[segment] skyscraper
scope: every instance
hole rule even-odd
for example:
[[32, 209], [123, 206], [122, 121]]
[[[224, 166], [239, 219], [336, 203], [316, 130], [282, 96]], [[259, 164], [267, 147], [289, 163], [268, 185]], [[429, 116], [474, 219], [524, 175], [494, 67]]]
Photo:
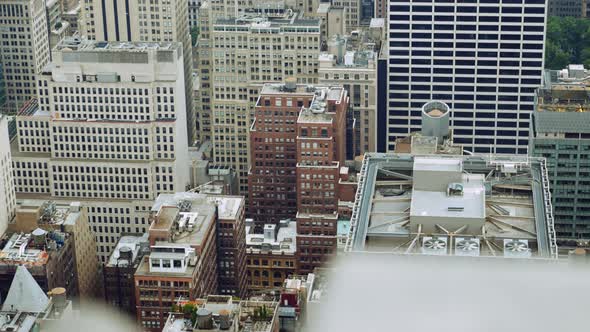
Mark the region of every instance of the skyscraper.
[[146, 232], [149, 208], [160, 193], [172, 193], [185, 190], [188, 183], [188, 156], [186, 135], [182, 49], [180, 43], [141, 43], [93, 42], [74, 38], [62, 41], [54, 51], [52, 64], [46, 68], [40, 76], [39, 102], [33, 101], [20, 111], [17, 120], [19, 133], [18, 142], [12, 149], [17, 193], [32, 194], [53, 199], [82, 201], [88, 208], [89, 219], [97, 237], [98, 253], [103, 260], [107, 259], [122, 232]]
[[45, 1], [39, 0], [1, 0], [0, 5], [0, 25], [2, 29], [0, 33], [0, 51], [2, 55], [0, 59], [7, 102], [4, 106], [6, 111], [15, 112], [27, 101], [36, 96], [36, 81], [35, 76], [50, 60], [49, 39]]
[[166, 0], [153, 2], [145, 0], [106, 1], [102, 0], [84, 0], [81, 7], [81, 33], [89, 39], [98, 41], [145, 42], [177, 42], [182, 43], [184, 66], [184, 84], [186, 107], [186, 116], [188, 135], [188, 142], [192, 145], [196, 138], [195, 118], [192, 99], [192, 46], [189, 26], [188, 1], [184, 0]]
[[455, 142], [464, 145], [466, 149], [475, 152], [526, 153], [530, 116], [534, 106], [534, 90], [540, 84], [544, 59], [545, 0], [508, 0], [426, 1], [391, 0], [389, 4], [389, 28], [387, 133], [385, 138], [388, 152], [393, 150], [395, 138], [420, 129], [420, 106], [433, 99], [446, 102], [452, 109], [451, 116]]
[[205, 2], [201, 9], [199, 16], [201, 31], [199, 38], [199, 52], [202, 105], [203, 111], [211, 114], [211, 134], [215, 164], [232, 167], [237, 171], [241, 194], [248, 193], [248, 170], [250, 162], [248, 132], [251, 125], [251, 119], [260, 90], [265, 82], [282, 82], [289, 77], [296, 77], [299, 83], [318, 83], [318, 59], [320, 51], [320, 21], [316, 19], [306, 19], [299, 13], [281, 8], [271, 13], [257, 12], [244, 14], [237, 18], [217, 18], [219, 9]]

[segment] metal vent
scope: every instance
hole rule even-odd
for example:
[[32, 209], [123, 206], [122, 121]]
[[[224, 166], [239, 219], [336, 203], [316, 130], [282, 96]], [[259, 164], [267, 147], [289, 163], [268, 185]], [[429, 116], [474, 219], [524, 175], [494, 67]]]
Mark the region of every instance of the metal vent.
[[509, 257], [526, 258], [531, 257], [531, 251], [528, 244], [528, 240], [516, 239], [504, 239], [504, 256]]
[[437, 255], [447, 255], [447, 249], [448, 237], [423, 237], [422, 254]]
[[456, 238], [455, 243], [455, 255], [460, 256], [479, 256], [480, 252], [480, 240], [477, 238]]

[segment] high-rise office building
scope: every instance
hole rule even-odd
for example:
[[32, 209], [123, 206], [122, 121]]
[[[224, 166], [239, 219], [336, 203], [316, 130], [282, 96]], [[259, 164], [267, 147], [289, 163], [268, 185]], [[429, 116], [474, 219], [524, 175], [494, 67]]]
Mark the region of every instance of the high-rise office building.
[[156, 3], [143, 0], [110, 1], [98, 0], [83, 0], [81, 8], [81, 34], [91, 40], [102, 41], [159, 43], [160, 42], [177, 42], [182, 43], [182, 53], [184, 64], [184, 85], [186, 108], [186, 118], [189, 144], [192, 145], [196, 138], [195, 118], [192, 99], [193, 90], [192, 85], [192, 47], [189, 24], [188, 0], [165, 0]]
[[379, 138], [386, 140], [388, 152], [393, 150], [395, 139], [420, 129], [420, 107], [432, 99], [444, 101], [450, 106], [454, 141], [472, 152], [527, 153], [530, 116], [534, 107], [534, 91], [541, 81], [544, 58], [544, 38], [546, 14], [546, 0], [474, 0], [455, 2], [391, 0], [389, 4], [388, 80], [387, 135]]
[[17, 193], [36, 195], [51, 199], [83, 201], [88, 208], [89, 219], [97, 238], [98, 254], [105, 262], [118, 240], [120, 233], [147, 232], [147, 216], [153, 201], [160, 193], [171, 193], [185, 190], [189, 180], [186, 132], [182, 49], [180, 43], [135, 43], [97, 42], [67, 38], [54, 49], [53, 61], [39, 76], [39, 101], [34, 100], [21, 110], [17, 118], [19, 136], [12, 148]]
[[[283, 219], [294, 218], [297, 211], [297, 190], [296, 185], [297, 143], [296, 122], [302, 107], [308, 107], [311, 103], [315, 94], [315, 89], [305, 85], [297, 85], [293, 79], [286, 84], [267, 84], [261, 90], [255, 109], [255, 116], [253, 124], [250, 130], [250, 153], [252, 162], [249, 172], [249, 211], [255, 222], [260, 223], [270, 222], [275, 223]], [[277, 204], [278, 200], [282, 204]]]
[[297, 190], [297, 248], [299, 273], [311, 273], [315, 267], [320, 267], [337, 252], [337, 228], [340, 181], [341, 175], [347, 175], [344, 166], [346, 154], [346, 115], [349, 109], [349, 98], [346, 90], [341, 87], [330, 87], [328, 88], [318, 88], [311, 104], [307, 107], [302, 108], [297, 121], [296, 138], [297, 154], [296, 186]]
[[570, 65], [568, 69], [561, 71], [547, 71], [544, 77], [543, 86], [538, 90], [536, 98], [536, 107], [531, 125], [531, 131], [530, 152], [533, 156], [546, 157], [555, 221], [556, 234], [559, 240], [590, 239], [590, 99], [588, 94], [590, 90], [590, 72], [579, 65]]
[[251, 117], [262, 85], [267, 82], [282, 82], [289, 77], [296, 77], [299, 83], [317, 83], [318, 59], [320, 48], [320, 21], [316, 19], [305, 19], [298, 13], [283, 8], [271, 13], [249, 13], [236, 18], [216, 18], [213, 6], [206, 3], [201, 7], [199, 17], [201, 30], [199, 38], [199, 57], [202, 104], [203, 111], [211, 114], [211, 135], [213, 146], [214, 160], [216, 164], [234, 168], [237, 172], [241, 193], [245, 195], [248, 191], [249, 144], [248, 133], [252, 121]]
[[41, 0], [1, 0], [0, 5], [0, 25], [3, 29], [0, 33], [0, 52], [2, 56], [0, 61], [6, 98], [6, 104], [2, 105], [5, 111], [15, 112], [27, 101], [36, 96], [36, 80], [35, 76], [50, 60], [49, 39], [45, 1]]
[[8, 224], [14, 217], [16, 204], [14, 180], [12, 169], [12, 159], [9, 144], [5, 143], [4, 142], [9, 142], [8, 118], [6, 116], [0, 115], [0, 142], [3, 142], [0, 146], [0, 236], [4, 233], [7, 228]]

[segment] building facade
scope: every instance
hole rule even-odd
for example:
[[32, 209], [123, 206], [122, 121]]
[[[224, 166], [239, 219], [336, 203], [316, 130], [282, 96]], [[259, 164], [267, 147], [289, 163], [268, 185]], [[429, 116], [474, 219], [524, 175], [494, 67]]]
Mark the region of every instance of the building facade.
[[333, 36], [328, 42], [328, 52], [321, 54], [319, 59], [320, 65], [319, 72], [319, 84], [326, 85], [341, 85], [347, 90], [356, 123], [357, 136], [360, 140], [354, 145], [358, 148], [353, 152], [353, 156], [362, 155], [366, 152], [376, 152], [377, 139], [377, 56], [381, 41], [372, 39], [368, 32], [354, 36]]
[[211, 197], [211, 201], [215, 204], [217, 212], [217, 241], [218, 271], [218, 293], [224, 295], [230, 295], [240, 297], [244, 297], [246, 293], [246, 259], [245, 255], [246, 251], [245, 214], [245, 199], [240, 196], [221, 196], [219, 197]]
[[361, 25], [362, 5], [363, 0], [332, 0], [332, 6], [344, 8], [345, 12], [346, 30], [350, 32], [356, 29]]
[[246, 258], [248, 286], [248, 290], [252, 291], [276, 288], [283, 286], [284, 280], [297, 273], [296, 240], [297, 229], [295, 221], [289, 220], [283, 220], [276, 224], [268, 224], [264, 225], [263, 232], [255, 232], [253, 223], [247, 227], [246, 241], [247, 245]]
[[125, 234], [121, 236], [107, 263], [103, 267], [103, 274], [104, 298], [107, 303], [130, 315], [136, 316], [135, 287], [134, 275], [144, 255], [149, 254], [149, 242], [147, 236], [147, 232], [143, 234]]
[[[283, 219], [294, 218], [297, 212], [296, 167], [297, 162], [296, 131], [296, 122], [302, 107], [309, 107], [315, 95], [315, 89], [305, 85], [298, 85], [292, 80], [285, 84], [266, 84], [261, 90], [255, 109], [255, 116], [250, 132], [250, 145], [251, 167], [249, 171], [249, 215], [253, 217], [257, 223], [271, 222], [275, 223]], [[277, 204], [278, 199], [282, 204]]]
[[98, 254], [105, 263], [121, 232], [147, 232], [149, 208], [160, 193], [170, 193], [185, 190], [189, 180], [184, 95], [182, 49], [179, 43], [140, 44], [96, 42], [66, 39], [55, 50], [52, 66], [46, 67], [40, 77], [39, 99], [23, 107], [17, 117], [18, 137], [12, 148], [17, 193], [36, 195], [58, 200], [78, 200], [88, 207], [89, 219], [97, 238]]
[[[16, 198], [11, 154], [9, 144], [0, 144], [0, 236], [5, 232], [9, 224], [15, 216]], [[8, 118], [4, 115], [0, 115], [0, 141], [5, 142], [9, 142]]]
[[[68, 274], [64, 275], [66, 284], [73, 282], [77, 283], [75, 288], [78, 292], [70, 294], [87, 303], [101, 296], [101, 280], [99, 276], [100, 266], [96, 253], [96, 245], [95, 238], [88, 221], [87, 208], [78, 202], [64, 203], [58, 204], [54, 202], [42, 200], [25, 200], [19, 201], [14, 222], [9, 225], [7, 234], [30, 234], [33, 240], [31, 244], [39, 247], [43, 246], [49, 249], [62, 247], [68, 249], [67, 241], [71, 242], [71, 246], [74, 269], [74, 276]], [[48, 269], [50, 274], [60, 274], [52, 269], [58, 269], [61, 262], [58, 260], [53, 268]], [[60, 286], [57, 282], [53, 287]], [[69, 260], [63, 261], [69, 264]], [[52, 246], [54, 241], [56, 245]]]
[[5, 112], [15, 113], [25, 102], [36, 96], [37, 90], [36, 75], [50, 60], [49, 37], [45, 0], [6, 0], [1, 2], [0, 11], [0, 24], [4, 28], [0, 36], [3, 42], [0, 43], [1, 63], [6, 104], [2, 106]]
[[531, 155], [546, 158], [554, 212], [556, 233], [559, 240], [578, 239], [590, 240], [590, 126], [590, 101], [587, 94], [590, 89], [590, 73], [579, 65], [570, 65], [568, 69], [560, 72], [552, 71], [546, 71], [543, 86], [537, 91], [536, 102], [536, 108], [531, 125], [531, 134], [530, 151]]
[[146, 43], [177, 42], [182, 48], [177, 53], [182, 54], [183, 64], [183, 71], [177, 73], [184, 73], [184, 90], [185, 114], [184, 118], [187, 124], [187, 142], [192, 146], [197, 138], [195, 126], [196, 121], [193, 105], [192, 71], [193, 73], [192, 50], [189, 22], [189, 2], [185, 0], [165, 0], [161, 3], [149, 3], [145, 0], [134, 0], [123, 2], [110, 2], [95, 0], [85, 0], [81, 2], [80, 25], [81, 35], [91, 40], [119, 42], [142, 42]]
[[151, 252], [141, 260], [134, 275], [135, 285], [135, 298], [137, 319], [143, 331], [161, 331], [173, 306], [180, 300], [188, 301], [217, 292], [218, 282], [217, 263], [217, 214], [215, 204], [205, 195], [190, 193], [179, 193], [175, 194], [160, 195], [152, 207], [150, 215], [151, 223], [148, 236]]
[[346, 115], [349, 111], [350, 102], [347, 91], [343, 87], [316, 88], [316, 93], [310, 106], [302, 108], [297, 121], [297, 168], [296, 172], [297, 182], [297, 241], [299, 273], [311, 273], [315, 267], [320, 267], [337, 252], [337, 226], [339, 202], [339, 188], [341, 172], [346, 156]]
[[455, 142], [464, 145], [468, 151], [484, 153], [527, 153], [530, 117], [534, 107], [534, 91], [541, 82], [544, 59], [544, 39], [546, 15], [546, 4], [544, 0], [505, 1], [500, 5], [497, 1], [448, 3], [395, 1], [389, 1], [387, 115], [387, 133], [385, 138], [388, 151], [393, 151], [395, 139], [420, 129], [420, 106], [431, 100], [440, 100], [447, 103], [452, 109], [452, 124]]
[[250, 162], [248, 132], [252, 122], [252, 115], [261, 86], [267, 82], [282, 82], [289, 77], [296, 77], [299, 83], [317, 84], [318, 58], [320, 47], [320, 23], [318, 19], [305, 19], [298, 13], [282, 9], [277, 12], [267, 13], [254, 12], [242, 15], [237, 18], [219, 18], [216, 6], [203, 4], [199, 17], [201, 30], [199, 37], [199, 57], [201, 68], [200, 77], [203, 112], [211, 112], [211, 135], [215, 163], [232, 167], [237, 171], [241, 194], [247, 194], [248, 169]]

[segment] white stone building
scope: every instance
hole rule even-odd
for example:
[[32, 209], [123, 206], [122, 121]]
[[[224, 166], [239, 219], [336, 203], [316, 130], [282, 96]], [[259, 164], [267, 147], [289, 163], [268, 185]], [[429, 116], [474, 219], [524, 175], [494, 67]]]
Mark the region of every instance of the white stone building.
[[0, 5], [0, 53], [0, 61], [3, 77], [6, 100], [5, 111], [15, 112], [27, 101], [36, 95], [36, 85], [35, 74], [48, 63], [50, 56], [47, 19], [45, 1], [41, 0], [1, 0]]
[[54, 49], [53, 60], [38, 77], [40, 83], [38, 104], [35, 99], [20, 111], [17, 117], [19, 140], [13, 143], [13, 163], [15, 170], [17, 193], [24, 195], [43, 195], [55, 199], [83, 201], [88, 208], [89, 220], [97, 236], [98, 254], [103, 260], [107, 259], [122, 232], [146, 232], [149, 208], [158, 194], [184, 191], [189, 181], [188, 156], [182, 49], [180, 43], [137, 43], [95, 42], [71, 38], [63, 41]]
[[8, 143], [9, 142], [8, 119], [6, 116], [0, 115], [0, 237], [6, 231], [8, 224], [15, 215], [16, 209], [16, 200], [13, 175], [12, 171], [10, 147]]
[[95, 41], [132, 42], [175, 42], [182, 43], [184, 66], [184, 87], [186, 99], [186, 116], [188, 135], [188, 141], [191, 146], [196, 139], [195, 118], [192, 100], [192, 48], [189, 24], [189, 2], [185, 0], [169, 0], [155, 1], [137, 0], [115, 1], [93, 0], [82, 0], [80, 28], [81, 35]]

